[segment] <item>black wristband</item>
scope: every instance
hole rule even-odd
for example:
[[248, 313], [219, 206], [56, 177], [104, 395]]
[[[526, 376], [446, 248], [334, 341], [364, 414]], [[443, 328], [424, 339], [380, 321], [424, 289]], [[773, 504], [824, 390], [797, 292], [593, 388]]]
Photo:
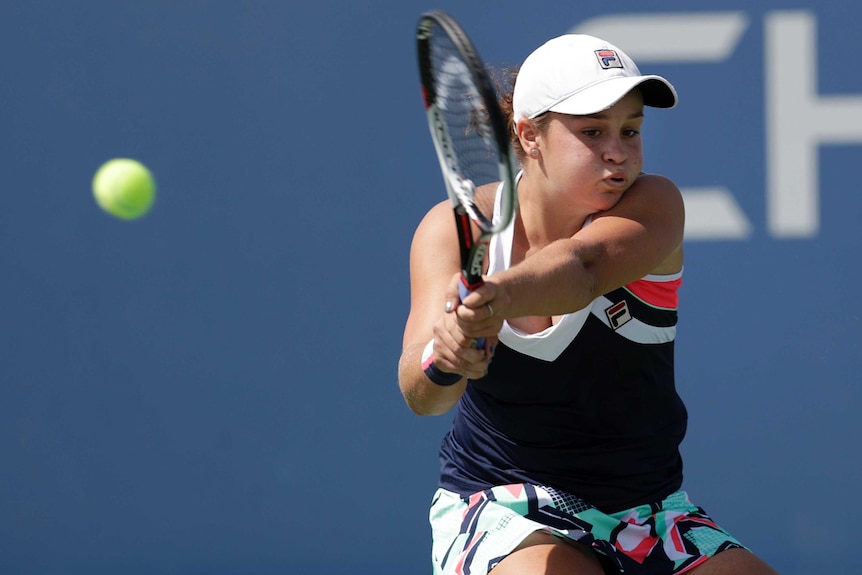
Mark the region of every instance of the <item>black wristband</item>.
[[445, 372], [441, 370], [432, 362], [423, 370], [426, 376], [434, 383], [441, 386], [450, 386], [459, 382], [463, 376], [453, 373]]

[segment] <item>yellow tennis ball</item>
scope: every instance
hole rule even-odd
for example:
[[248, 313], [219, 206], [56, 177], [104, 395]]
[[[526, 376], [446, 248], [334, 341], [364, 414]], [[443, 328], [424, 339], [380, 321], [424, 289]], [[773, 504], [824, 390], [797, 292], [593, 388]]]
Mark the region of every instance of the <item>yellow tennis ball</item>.
[[95, 199], [99, 206], [106, 212], [119, 218], [129, 220], [141, 217], [150, 210], [155, 200], [156, 186], [153, 176], [145, 166], [136, 160], [123, 158], [109, 160], [99, 168], [94, 177], [92, 186]]

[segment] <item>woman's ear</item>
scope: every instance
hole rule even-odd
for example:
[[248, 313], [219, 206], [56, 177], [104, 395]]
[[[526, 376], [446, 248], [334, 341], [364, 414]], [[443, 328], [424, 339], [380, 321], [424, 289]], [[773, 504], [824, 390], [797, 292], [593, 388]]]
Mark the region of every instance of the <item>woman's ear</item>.
[[537, 148], [537, 144], [536, 140], [538, 136], [538, 131], [533, 121], [523, 117], [522, 119], [518, 120], [515, 127], [521, 147], [527, 156], [531, 156], [531, 151]]

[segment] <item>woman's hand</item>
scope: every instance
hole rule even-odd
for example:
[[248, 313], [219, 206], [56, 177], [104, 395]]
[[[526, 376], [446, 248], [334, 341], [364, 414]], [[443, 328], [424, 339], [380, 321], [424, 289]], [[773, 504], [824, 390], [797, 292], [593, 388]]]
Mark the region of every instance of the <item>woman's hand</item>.
[[[434, 327], [435, 339], [441, 345], [440, 354], [435, 344], [435, 358], [441, 359], [445, 357], [455, 371], [473, 379], [484, 376], [498, 342], [497, 335], [502, 327], [504, 316], [503, 311], [494, 307], [505, 307], [505, 298], [498, 298], [499, 287], [488, 281], [461, 302], [459, 296], [460, 274], [455, 274], [446, 289], [446, 312]], [[475, 349], [479, 338], [485, 338], [484, 348]], [[442, 370], [450, 371], [440, 363], [435, 361]]]

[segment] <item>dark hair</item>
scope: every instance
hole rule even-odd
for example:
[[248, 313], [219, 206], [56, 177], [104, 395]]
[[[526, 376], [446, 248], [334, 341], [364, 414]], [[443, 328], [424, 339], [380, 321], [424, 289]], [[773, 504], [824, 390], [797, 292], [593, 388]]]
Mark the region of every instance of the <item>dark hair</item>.
[[[505, 119], [514, 153], [522, 163], [526, 158], [526, 154], [521, 145], [515, 127], [515, 123], [513, 103], [513, 92], [519, 69], [515, 67], [492, 70], [490, 74], [498, 93], [500, 107]], [[538, 132], [544, 132], [550, 120], [549, 114], [543, 114], [533, 119]]]

